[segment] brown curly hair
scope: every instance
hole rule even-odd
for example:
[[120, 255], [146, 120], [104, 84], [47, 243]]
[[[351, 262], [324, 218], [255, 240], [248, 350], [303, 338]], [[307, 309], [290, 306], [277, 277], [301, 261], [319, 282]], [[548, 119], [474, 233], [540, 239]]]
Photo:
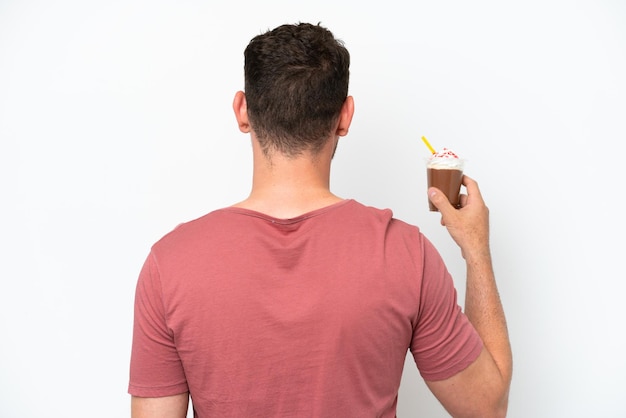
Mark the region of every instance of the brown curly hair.
[[283, 25], [254, 37], [245, 49], [244, 56], [245, 93], [250, 124], [266, 154], [276, 150], [288, 156], [296, 156], [305, 151], [318, 152], [326, 143], [339, 116], [341, 108], [348, 94], [350, 56], [342, 41], [335, 38], [329, 30], [317, 24], [300, 23], [295, 25]]

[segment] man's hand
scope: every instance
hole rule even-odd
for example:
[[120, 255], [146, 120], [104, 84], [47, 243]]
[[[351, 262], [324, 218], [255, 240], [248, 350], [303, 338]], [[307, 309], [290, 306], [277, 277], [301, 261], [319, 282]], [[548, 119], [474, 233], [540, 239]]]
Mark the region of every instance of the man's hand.
[[489, 256], [489, 211], [482, 198], [477, 182], [464, 174], [462, 184], [467, 188], [467, 195], [462, 194], [460, 198], [461, 209], [457, 209], [450, 204], [446, 197], [439, 189], [432, 187], [428, 190], [429, 199], [438, 209], [441, 214], [441, 224], [445, 226], [453, 239], [461, 249], [463, 257], [467, 260], [471, 258]]

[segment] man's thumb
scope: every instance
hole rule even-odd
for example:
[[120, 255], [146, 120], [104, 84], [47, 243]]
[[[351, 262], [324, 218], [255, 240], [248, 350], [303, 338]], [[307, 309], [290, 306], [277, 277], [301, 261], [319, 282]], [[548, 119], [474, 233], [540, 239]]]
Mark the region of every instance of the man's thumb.
[[428, 196], [430, 200], [433, 204], [440, 211], [448, 209], [447, 206], [451, 206], [446, 196], [438, 189], [434, 187], [428, 188]]

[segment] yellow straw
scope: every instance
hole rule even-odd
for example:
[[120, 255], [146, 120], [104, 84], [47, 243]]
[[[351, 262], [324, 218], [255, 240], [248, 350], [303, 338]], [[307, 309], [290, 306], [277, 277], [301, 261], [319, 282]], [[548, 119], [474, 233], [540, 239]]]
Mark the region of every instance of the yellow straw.
[[432, 147], [428, 141], [425, 136], [422, 136], [421, 138], [422, 140], [431, 152], [433, 154], [437, 153], [436, 152], [434, 148]]

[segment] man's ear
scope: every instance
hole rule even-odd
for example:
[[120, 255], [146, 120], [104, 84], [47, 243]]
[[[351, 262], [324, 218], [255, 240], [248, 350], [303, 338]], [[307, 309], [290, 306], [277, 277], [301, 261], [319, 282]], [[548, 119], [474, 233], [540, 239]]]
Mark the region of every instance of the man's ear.
[[354, 112], [354, 101], [352, 96], [347, 96], [341, 108], [340, 115], [336, 132], [336, 135], [340, 136], [344, 136], [348, 133], [351, 123]]
[[233, 102], [233, 108], [238, 125], [241, 132], [245, 133], [249, 133], [251, 130], [248, 117], [247, 108], [247, 104], [245, 95], [243, 91], [238, 91], [235, 95]]

